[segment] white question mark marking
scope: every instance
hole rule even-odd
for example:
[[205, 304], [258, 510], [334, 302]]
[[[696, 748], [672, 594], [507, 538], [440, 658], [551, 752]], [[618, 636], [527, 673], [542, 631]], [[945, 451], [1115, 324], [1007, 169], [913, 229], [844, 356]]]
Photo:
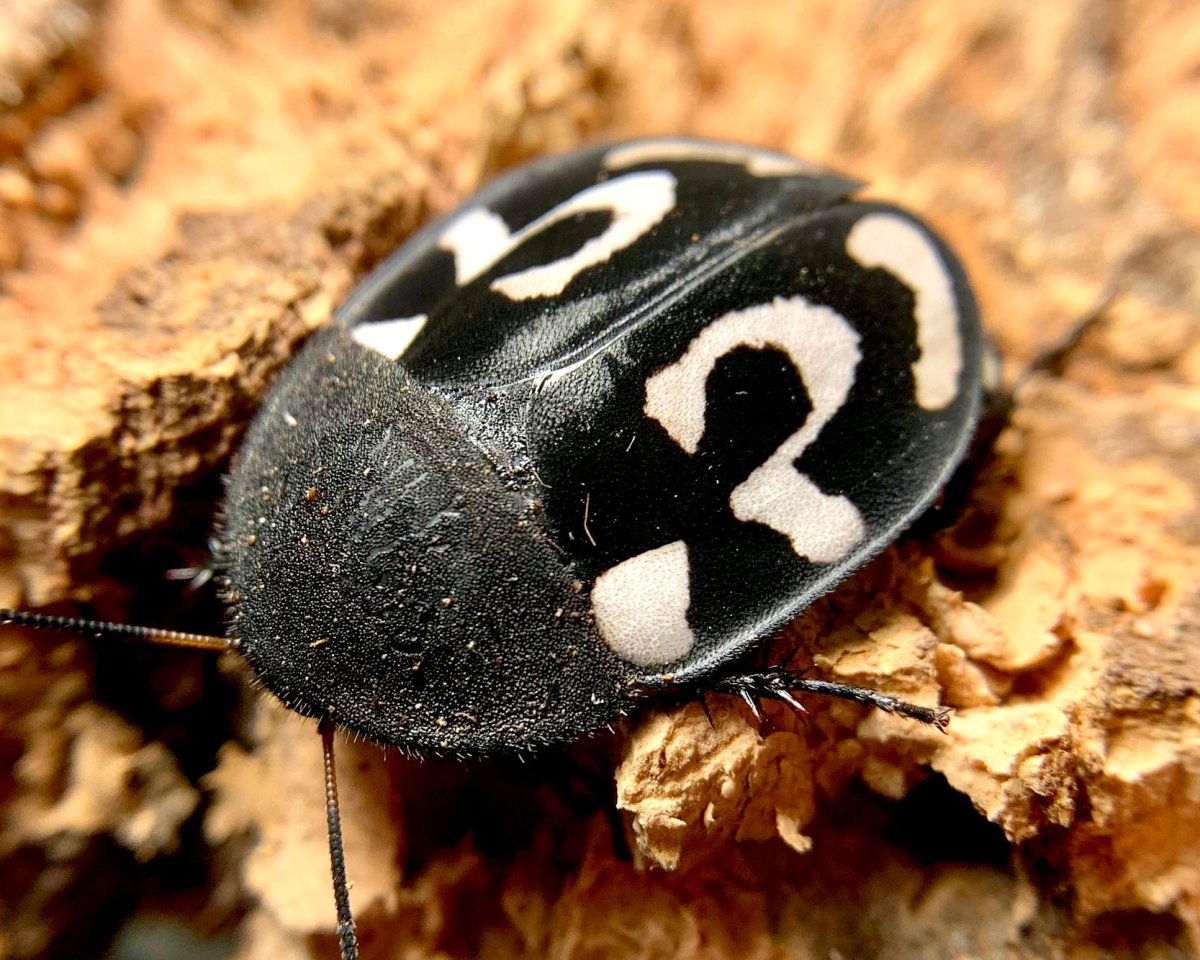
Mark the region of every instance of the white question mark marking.
[[612, 220], [602, 234], [589, 240], [570, 255], [495, 279], [489, 287], [514, 301], [559, 295], [581, 272], [608, 260], [613, 254], [629, 246], [660, 222], [675, 205], [676, 177], [665, 171], [648, 171], [614, 178], [583, 190], [513, 233], [499, 215], [484, 208], [469, 210], [446, 227], [437, 244], [454, 255], [457, 285], [462, 286], [473, 281], [534, 235], [581, 212], [610, 212]]
[[794, 295], [728, 313], [708, 325], [691, 342], [682, 358], [647, 379], [645, 409], [687, 453], [695, 455], [705, 428], [706, 382], [718, 359], [739, 347], [779, 349], [790, 358], [809, 392], [813, 408], [802, 427], [789, 437], [757, 468], [731, 493], [730, 506], [738, 520], [759, 522], [787, 536], [796, 554], [817, 563], [832, 563], [847, 555], [865, 537], [865, 524], [856, 506], [845, 496], [825, 494], [793, 465], [847, 400], [861, 356], [858, 333], [835, 310]]

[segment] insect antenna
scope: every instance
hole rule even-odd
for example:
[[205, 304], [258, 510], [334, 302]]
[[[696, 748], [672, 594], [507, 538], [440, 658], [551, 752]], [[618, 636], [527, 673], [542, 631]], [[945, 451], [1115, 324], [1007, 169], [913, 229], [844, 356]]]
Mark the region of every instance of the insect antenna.
[[102, 621], [42, 614], [18, 610], [0, 609], [0, 625], [12, 625], [74, 633], [98, 638], [106, 636], [129, 638], [162, 645], [221, 652], [233, 649], [233, 644], [228, 638], [172, 630]]
[[[169, 646], [223, 653], [234, 649], [234, 643], [226, 638], [144, 626], [75, 617], [59, 617], [52, 614], [0, 608], [0, 625], [25, 626], [37, 630], [58, 630], [91, 637], [122, 637]], [[334, 768], [334, 722], [325, 717], [318, 726], [325, 759], [325, 820], [329, 828], [329, 856], [334, 886], [334, 901], [337, 908], [337, 938], [340, 943], [342, 960], [359, 960], [359, 941], [354, 929], [354, 918], [350, 910], [350, 894], [346, 876], [346, 852], [342, 843], [342, 815], [337, 803], [337, 778]]]
[[[221, 652], [234, 650], [234, 642], [222, 637], [150, 627], [0, 608], [0, 624], [68, 632], [97, 638], [107, 636], [139, 640], [161, 645]], [[332, 874], [341, 960], [358, 960], [359, 952], [356, 932], [350, 906], [334, 760], [334, 723], [325, 717], [318, 723], [323, 747], [326, 811]]]
[[346, 872], [340, 813], [337, 790], [334, 754], [334, 723], [328, 718], [324, 718], [318, 723], [323, 746], [327, 821], [331, 868], [337, 916], [337, 926], [341, 960], [358, 960], [359, 952], [355, 926], [351, 910]]

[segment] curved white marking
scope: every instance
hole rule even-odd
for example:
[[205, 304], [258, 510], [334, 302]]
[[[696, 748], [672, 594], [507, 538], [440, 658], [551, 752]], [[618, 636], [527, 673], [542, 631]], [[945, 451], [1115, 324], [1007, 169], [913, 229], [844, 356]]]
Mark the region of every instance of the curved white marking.
[[611, 213], [612, 220], [602, 234], [587, 241], [571, 255], [493, 280], [490, 288], [514, 300], [559, 295], [574, 278], [587, 269], [606, 261], [615, 253], [631, 245], [664, 218], [675, 205], [675, 177], [664, 171], [650, 171], [626, 175], [589, 187], [512, 234], [499, 215], [482, 208], [467, 211], [446, 227], [438, 241], [438, 246], [454, 254], [457, 285], [470, 283], [531, 237], [553, 225], [581, 213], [602, 211]]
[[606, 169], [619, 169], [640, 164], [685, 161], [704, 161], [723, 162], [742, 165], [751, 175], [763, 177], [810, 175], [820, 175], [826, 172], [814, 164], [795, 158], [736, 144], [705, 142], [669, 138], [657, 140], [634, 142], [616, 147], [605, 154], [604, 165]]
[[676, 541], [622, 561], [598, 576], [590, 593], [596, 625], [601, 638], [622, 659], [642, 667], [668, 663], [687, 655], [695, 644], [695, 637], [686, 618], [690, 602], [690, 573], [687, 547], [683, 541]]
[[463, 286], [481, 275], [515, 246], [512, 242], [513, 236], [503, 218], [486, 208], [476, 208], [465, 212], [448, 225], [439, 238], [438, 247], [452, 253], [455, 259], [455, 272], [457, 285]]
[[423, 328], [428, 319], [427, 315], [421, 314], [417, 316], [360, 324], [352, 328], [351, 333], [352, 338], [361, 345], [381, 354], [391, 360], [396, 360], [404, 353]]
[[915, 314], [920, 355], [912, 367], [917, 402], [923, 409], [934, 410], [944, 408], [956, 398], [963, 361], [958, 311], [951, 278], [938, 252], [926, 234], [910, 221], [894, 214], [872, 213], [855, 223], [847, 237], [846, 248], [849, 255], [865, 268], [883, 267], [910, 288], [915, 296]]
[[645, 409], [687, 453], [695, 455], [705, 429], [706, 383], [718, 359], [738, 347], [779, 349], [790, 358], [808, 390], [813, 408], [802, 427], [794, 433], [731, 494], [730, 506], [738, 520], [760, 522], [787, 536], [795, 552], [817, 563], [831, 563], [846, 555], [865, 536], [865, 525], [857, 508], [846, 496], [825, 494], [793, 465], [847, 400], [861, 355], [858, 347], [859, 335], [842, 316], [828, 306], [812, 304], [798, 295], [728, 313], [709, 324], [690, 344], [682, 358], [647, 379]]

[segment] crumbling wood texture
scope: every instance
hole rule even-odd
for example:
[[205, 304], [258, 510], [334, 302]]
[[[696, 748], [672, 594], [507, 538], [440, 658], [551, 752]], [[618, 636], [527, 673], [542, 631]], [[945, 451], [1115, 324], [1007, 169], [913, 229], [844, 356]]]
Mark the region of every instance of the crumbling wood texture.
[[[1102, 301], [1107, 316], [1066, 363], [1063, 378], [1030, 381], [961, 522], [945, 533], [900, 544], [800, 620], [778, 644], [822, 674], [957, 708], [947, 736], [843, 704], [813, 703], [806, 719], [772, 707], [763, 729], [731, 702], [647, 713], [613, 736], [523, 769], [420, 764], [347, 743], [341, 761], [353, 896], [368, 957], [1174, 957], [1200, 954], [1200, 139], [1200, 8], [1187, 0], [1066, 0], [1056, 3], [835, 0], [604, 2], [309, 0], [29, 0], [0, 7], [0, 605], [65, 608], [82, 601], [110, 617], [167, 616], [187, 600], [160, 578], [163, 566], [199, 558], [228, 458], [273, 373], [362, 273], [414, 229], [509, 163], [590, 140], [672, 131], [779, 147], [861, 177], [929, 216], [966, 259], [1009, 376]], [[0, 957], [98, 954], [112, 931], [233, 948], [243, 960], [334, 956], [316, 732], [190, 657], [154, 656], [10, 630], [0, 631]]]

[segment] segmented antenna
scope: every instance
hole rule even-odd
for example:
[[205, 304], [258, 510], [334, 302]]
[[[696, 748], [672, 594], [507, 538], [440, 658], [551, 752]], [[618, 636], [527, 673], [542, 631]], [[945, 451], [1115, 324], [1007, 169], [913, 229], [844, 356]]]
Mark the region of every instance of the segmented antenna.
[[232, 643], [226, 638], [157, 628], [42, 614], [24, 611], [0, 609], [0, 624], [9, 624], [39, 629], [56, 630], [97, 637], [111, 636], [129, 638], [164, 645], [221, 652], [231, 649]]
[[331, 867], [338, 924], [337, 929], [339, 941], [341, 960], [358, 960], [359, 952], [356, 931], [349, 900], [349, 886], [347, 882], [339, 803], [338, 802], [334, 755], [334, 723], [327, 717], [320, 720], [319, 729], [322, 739], [324, 759], [326, 808]]
[[[164, 645], [221, 652], [232, 649], [232, 643], [225, 638], [187, 632], [6, 609], [0, 609], [0, 625], [8, 624], [38, 629], [57, 630], [98, 637], [111, 636], [134, 639]], [[327, 717], [319, 723], [324, 755], [326, 811], [341, 960], [358, 960], [359, 950], [355, 926], [350, 906], [334, 760], [334, 724]]]

